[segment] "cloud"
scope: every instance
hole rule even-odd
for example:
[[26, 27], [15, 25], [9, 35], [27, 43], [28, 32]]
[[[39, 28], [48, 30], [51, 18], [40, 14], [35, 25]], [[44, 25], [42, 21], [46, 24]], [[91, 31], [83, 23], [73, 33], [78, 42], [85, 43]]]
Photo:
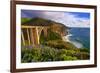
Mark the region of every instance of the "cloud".
[[44, 18], [49, 19], [62, 23], [67, 26], [72, 27], [90, 27], [90, 22], [89, 18], [84, 18], [86, 17], [82, 18], [84, 17], [79, 17], [76, 15], [71, 13], [59, 12], [45, 12], [42, 14]]
[[[72, 13], [68, 12], [60, 12], [46, 11], [33, 11], [33, 13], [31, 12], [32, 14], [31, 13], [31, 17], [32, 15], [33, 14], [34, 17], [42, 17], [43, 18], [52, 20], [57, 22], [62, 23], [67, 26], [72, 27], [90, 27], [90, 19], [86, 17], [79, 17], [78, 14], [74, 14], [74, 11], [73, 13], [71, 12]], [[81, 12], [81, 14], [82, 14], [82, 13]], [[30, 15], [30, 14], [29, 13], [29, 15]]]

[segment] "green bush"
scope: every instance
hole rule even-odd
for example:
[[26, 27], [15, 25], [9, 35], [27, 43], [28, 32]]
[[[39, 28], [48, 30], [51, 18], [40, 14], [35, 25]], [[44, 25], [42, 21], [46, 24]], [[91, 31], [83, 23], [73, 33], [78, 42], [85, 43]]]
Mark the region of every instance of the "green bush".
[[89, 54], [90, 50], [91, 49], [85, 48], [80, 48], [80, 51], [83, 52], [88, 52]]
[[40, 42], [43, 46], [47, 41], [52, 40], [61, 40], [62, 39], [60, 35], [57, 33], [50, 30], [48, 30], [48, 32], [47, 36], [44, 36], [44, 35], [43, 31], [40, 36]]
[[44, 45], [47, 40], [47, 38], [45, 37], [43, 32], [41, 32], [40, 39], [40, 44]]
[[46, 48], [40, 48], [26, 49], [22, 49], [21, 55], [22, 61], [22, 62], [26, 63], [24, 62], [37, 62], [41, 61], [39, 62], [46, 61], [55, 61], [57, 56], [57, 52], [58, 50], [48, 47], [44, 47]]
[[41, 56], [41, 49], [39, 48], [36, 48], [32, 49], [22, 49], [21, 54], [22, 62], [35, 62], [39, 61], [39, 60]]
[[42, 57], [41, 61], [55, 61], [57, 56], [57, 52], [58, 50], [53, 48], [47, 47], [43, 48], [42, 47], [42, 51], [41, 54], [42, 52], [42, 56], [41, 59]]
[[61, 40], [62, 39], [61, 35], [57, 33], [50, 30], [48, 30], [47, 41], [52, 40]]
[[62, 60], [78, 60], [78, 58], [73, 55], [78, 52], [75, 52], [77, 51], [71, 50], [62, 49], [60, 50], [59, 51], [59, 59]]
[[69, 50], [73, 49], [76, 49], [76, 47], [72, 44], [68, 42], [65, 42], [61, 40], [53, 40], [46, 42], [46, 45], [54, 48], [60, 49], [64, 48], [65, 49], [71, 49]]
[[[74, 60], [75, 59], [75, 60], [86, 60], [86, 59], [89, 59], [90, 56], [89, 56], [89, 53], [88, 52], [81, 52], [81, 51], [77, 51], [77, 50], [66, 50], [66, 49], [61, 49], [59, 50], [59, 53], [58, 53], [59, 55], [58, 56], [59, 56], [58, 60], [65, 60], [65, 59], [67, 60], [68, 59], [68, 60]], [[68, 57], [70, 56], [71, 58], [69, 58], [69, 59], [67, 58]], [[67, 58], [67, 59], [66, 58]], [[74, 58], [74, 59], [73, 59]]]
[[22, 62], [26, 63], [27, 62], [31, 62], [32, 55], [31, 51], [33, 50], [29, 49], [22, 49], [21, 54]]
[[62, 60], [66, 61], [73, 60], [78, 60], [77, 57], [67, 56], [64, 54], [60, 56]]
[[74, 54], [78, 59], [83, 60], [90, 59], [90, 56], [88, 52], [80, 52], [75, 54]]
[[21, 22], [22, 24], [32, 19], [30, 18], [21, 18]]
[[21, 52], [21, 59], [22, 63], [33, 62], [38, 62], [53, 61], [62, 61], [77, 60], [82, 60], [89, 59], [89, 53], [87, 52], [82, 52], [78, 50], [72, 49], [73, 50], [65, 49], [57, 49], [45, 46], [43, 48], [39, 48], [27, 49], [29, 48], [25, 49], [23, 48]]

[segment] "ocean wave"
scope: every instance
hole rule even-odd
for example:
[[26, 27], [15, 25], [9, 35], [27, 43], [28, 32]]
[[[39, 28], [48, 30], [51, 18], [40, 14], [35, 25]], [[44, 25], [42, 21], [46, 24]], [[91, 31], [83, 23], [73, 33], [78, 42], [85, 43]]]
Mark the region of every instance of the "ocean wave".
[[66, 36], [68, 36], [69, 37], [74, 35], [70, 34]]
[[84, 46], [82, 44], [76, 41], [70, 41], [70, 43], [71, 43], [77, 47], [78, 48], [82, 48]]
[[82, 43], [79, 43], [81, 42], [71, 40], [70, 36], [72, 36], [72, 34], [68, 35], [63, 37], [63, 41], [70, 42], [71, 43], [78, 48], [82, 48], [83, 47]]

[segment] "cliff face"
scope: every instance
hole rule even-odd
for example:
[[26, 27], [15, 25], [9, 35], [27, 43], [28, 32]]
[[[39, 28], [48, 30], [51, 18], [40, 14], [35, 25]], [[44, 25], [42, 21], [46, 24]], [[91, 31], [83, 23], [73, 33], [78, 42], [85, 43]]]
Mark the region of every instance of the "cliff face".
[[50, 25], [50, 29], [52, 29], [52, 31], [57, 33], [61, 35], [62, 36], [63, 36], [67, 35], [67, 31], [68, 29], [64, 26], [63, 25], [63, 24], [58, 23], [54, 23], [51, 27]]

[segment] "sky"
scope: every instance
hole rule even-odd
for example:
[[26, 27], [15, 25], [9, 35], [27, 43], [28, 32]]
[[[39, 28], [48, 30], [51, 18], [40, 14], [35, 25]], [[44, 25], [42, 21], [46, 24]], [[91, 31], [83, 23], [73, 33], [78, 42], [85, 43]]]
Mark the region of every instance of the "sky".
[[90, 26], [90, 13], [78, 12], [68, 12], [54, 11], [44, 11], [30, 10], [21, 10], [21, 17], [24, 18], [33, 18], [38, 17], [51, 20], [61, 23], [62, 23], [67, 26], [70, 27], [74, 27], [89, 28]]

